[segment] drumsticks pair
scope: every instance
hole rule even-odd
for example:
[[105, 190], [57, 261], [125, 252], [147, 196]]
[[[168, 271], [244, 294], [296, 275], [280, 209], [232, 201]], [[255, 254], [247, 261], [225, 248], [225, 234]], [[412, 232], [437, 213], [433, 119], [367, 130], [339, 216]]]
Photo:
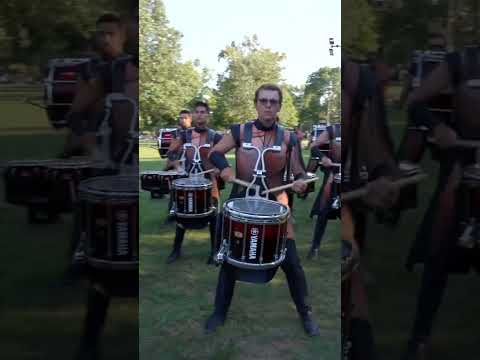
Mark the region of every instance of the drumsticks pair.
[[[404, 187], [410, 185], [417, 184], [427, 176], [427, 174], [419, 174], [408, 177], [400, 179], [392, 182], [397, 187]], [[366, 187], [358, 189], [348, 192], [341, 194], [341, 201], [351, 201], [362, 197], [367, 195], [368, 191]]]
[[[294, 183], [284, 185], [280, 186], [269, 189], [262, 192], [262, 195], [265, 195], [271, 192], [274, 192], [289, 189], [289, 188], [293, 187]], [[235, 178], [232, 181], [232, 182], [245, 187], [250, 187], [252, 184], [248, 182]], [[312, 177], [312, 178], [304, 180], [302, 181], [307, 184], [311, 182], [317, 181], [320, 178], [316, 177]]]

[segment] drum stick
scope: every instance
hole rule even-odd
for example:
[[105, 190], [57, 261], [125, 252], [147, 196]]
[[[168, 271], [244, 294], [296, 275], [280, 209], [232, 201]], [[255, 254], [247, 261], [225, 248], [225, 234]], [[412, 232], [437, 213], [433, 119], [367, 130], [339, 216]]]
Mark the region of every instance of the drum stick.
[[[262, 192], [262, 195], [264, 195], [271, 192], [274, 192], [284, 190], [293, 187], [294, 183], [289, 183], [291, 184], [288, 184], [272, 188]], [[316, 177], [308, 179], [302, 181], [307, 184], [308, 183], [316, 181], [320, 178]]]
[[[457, 140], [454, 145], [454, 146], [472, 148], [476, 148], [480, 147], [480, 141], [478, 140]], [[428, 139], [427, 139], [429, 142], [436, 143], [436, 139], [432, 137], [428, 137]]]
[[[419, 182], [425, 178], [428, 174], [418, 174], [413, 176], [412, 176], [393, 181], [393, 184], [398, 187], [403, 187], [409, 185], [415, 184]], [[368, 194], [367, 188], [364, 187], [359, 189], [344, 193], [341, 194], [341, 201], [350, 201], [364, 196]]]
[[209, 173], [215, 171], [215, 169], [211, 169], [209, 170], [204, 171], [197, 173], [193, 173], [190, 175], [201, 175]]
[[251, 184], [248, 182], [235, 178], [232, 181], [232, 182], [245, 187], [249, 187]]

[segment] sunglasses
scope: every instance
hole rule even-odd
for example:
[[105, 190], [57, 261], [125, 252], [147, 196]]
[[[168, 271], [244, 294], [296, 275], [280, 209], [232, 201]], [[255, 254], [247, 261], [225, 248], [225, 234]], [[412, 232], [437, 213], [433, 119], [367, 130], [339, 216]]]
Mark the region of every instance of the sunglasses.
[[259, 103], [265, 106], [265, 105], [269, 104], [273, 106], [275, 106], [279, 104], [279, 100], [275, 99], [269, 99], [261, 98], [257, 100]]

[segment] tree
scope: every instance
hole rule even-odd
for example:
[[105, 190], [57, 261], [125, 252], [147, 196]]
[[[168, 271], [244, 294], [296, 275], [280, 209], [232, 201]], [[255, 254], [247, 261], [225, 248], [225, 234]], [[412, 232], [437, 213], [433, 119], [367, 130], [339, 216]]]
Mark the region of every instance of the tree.
[[140, 64], [140, 123], [141, 129], [155, 125], [164, 126], [173, 124], [179, 111], [187, 106], [194, 99], [199, 96], [203, 87], [201, 71], [198, 62], [195, 64], [190, 61], [182, 63], [180, 42], [181, 33], [169, 26], [162, 0], [141, 0], [139, 14], [141, 23], [139, 44]]
[[0, 34], [0, 46], [8, 51], [9, 57], [16, 62], [32, 65], [44, 64], [48, 58], [55, 56], [70, 55], [83, 49], [86, 42], [90, 40], [91, 32], [95, 25], [96, 19], [104, 12], [124, 13], [132, 10], [132, 1], [119, 2], [114, 0], [44, 0], [40, 1], [20, 0], [1, 0], [0, 5]]
[[279, 116], [283, 124], [287, 126], [295, 126], [298, 122], [298, 114], [294, 105], [292, 97], [286, 85], [281, 82], [281, 62], [285, 59], [285, 55], [260, 46], [257, 36], [253, 35], [252, 37], [246, 37], [241, 44], [232, 43], [220, 52], [219, 59], [227, 61], [227, 70], [218, 76], [217, 87], [215, 93], [217, 105], [214, 114], [215, 126], [223, 128], [235, 123], [243, 122], [256, 118], [256, 113], [253, 100], [256, 89], [263, 84], [267, 83], [280, 84], [284, 97], [283, 105]]
[[303, 126], [310, 126], [316, 123], [320, 120], [329, 118], [333, 122], [340, 121], [340, 68], [332, 68], [324, 67], [309, 75], [304, 91], [302, 108], [300, 114]]
[[369, 54], [376, 51], [378, 47], [378, 38], [375, 14], [366, 0], [342, 0], [341, 8], [342, 14], [342, 52], [353, 58], [364, 58]]

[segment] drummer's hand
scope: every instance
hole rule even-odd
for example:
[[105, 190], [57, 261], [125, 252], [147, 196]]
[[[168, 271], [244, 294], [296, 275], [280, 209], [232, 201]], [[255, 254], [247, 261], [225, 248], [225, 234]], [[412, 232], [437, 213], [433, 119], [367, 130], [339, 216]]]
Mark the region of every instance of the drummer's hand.
[[446, 125], [442, 123], [439, 123], [433, 130], [433, 134], [437, 145], [441, 148], [446, 148], [454, 146], [457, 140], [457, 135], [453, 129]]
[[220, 170], [218, 168], [214, 168], [212, 172], [212, 175], [216, 177], [218, 177], [220, 174]]
[[326, 157], [323, 157], [321, 161], [321, 165], [327, 168], [332, 166], [333, 163], [331, 159], [325, 156]]
[[302, 193], [306, 191], [307, 189], [307, 183], [306, 183], [302, 180], [296, 180], [293, 184], [292, 189], [297, 193]]
[[235, 177], [232, 169], [230, 168], [232, 167], [227, 167], [220, 172], [220, 176], [226, 183], [232, 182]]
[[398, 188], [389, 180], [384, 177], [377, 178], [378, 179], [367, 184], [367, 191], [366, 202], [371, 205], [378, 208], [391, 208], [395, 203], [397, 199], [398, 195]]

